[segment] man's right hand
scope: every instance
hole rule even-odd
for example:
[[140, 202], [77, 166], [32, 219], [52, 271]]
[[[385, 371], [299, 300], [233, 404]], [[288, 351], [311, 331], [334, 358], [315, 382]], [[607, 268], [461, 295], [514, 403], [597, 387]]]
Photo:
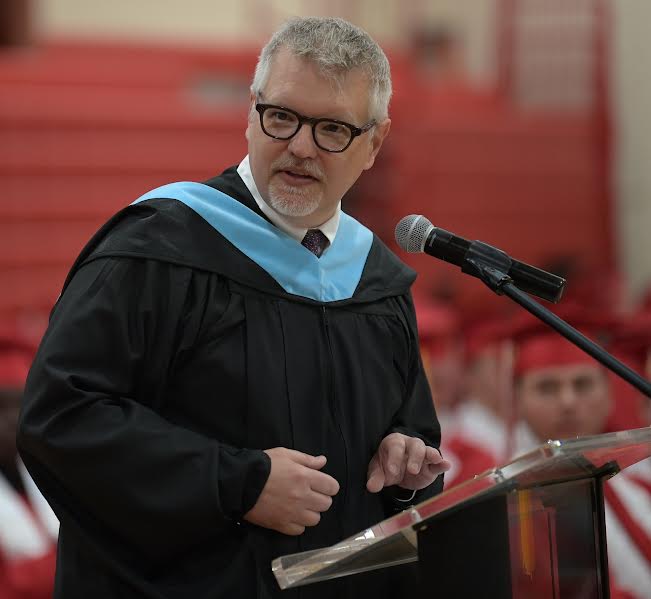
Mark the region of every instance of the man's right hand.
[[321, 514], [329, 509], [332, 503], [332, 498], [339, 490], [339, 484], [334, 478], [320, 471], [326, 463], [325, 456], [312, 456], [295, 450], [280, 447], [265, 450], [271, 461], [271, 470], [267, 481], [254, 507], [244, 515], [244, 519], [251, 523], [289, 535], [301, 535], [307, 526], [314, 526], [320, 522]]

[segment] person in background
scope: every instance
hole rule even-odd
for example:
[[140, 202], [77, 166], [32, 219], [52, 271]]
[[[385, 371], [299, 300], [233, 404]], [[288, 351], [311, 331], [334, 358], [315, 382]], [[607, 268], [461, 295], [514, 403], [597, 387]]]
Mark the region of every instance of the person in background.
[[457, 408], [454, 431], [456, 436], [463, 441], [475, 444], [487, 455], [491, 457], [494, 467], [504, 462], [510, 457], [509, 444], [512, 415], [511, 380], [512, 356], [512, 343], [510, 339], [510, 322], [507, 318], [495, 316], [481, 321], [466, 329], [464, 336], [464, 372], [462, 398]]
[[[564, 439], [605, 433], [610, 412], [616, 408], [617, 398], [612, 396], [608, 377], [603, 367], [592, 358], [557, 334], [548, 330], [542, 324], [534, 323], [519, 330], [515, 336], [516, 352], [514, 367], [515, 403], [519, 418], [515, 433], [515, 454], [519, 455], [550, 439]], [[651, 587], [651, 495], [631, 478], [626, 469], [610, 480], [604, 485], [608, 555], [612, 583], [618, 589], [639, 599], [648, 598]], [[595, 339], [595, 334], [588, 331], [587, 336]]]
[[29, 365], [33, 356], [34, 348], [11, 335], [0, 332], [0, 599], [48, 599], [52, 594], [54, 579], [58, 522], [52, 511], [30, 477], [18, 455], [15, 441], [19, 409]]
[[448, 429], [454, 426], [454, 413], [460, 396], [463, 362], [463, 349], [460, 331], [460, 320], [458, 314], [448, 303], [416, 295], [414, 301], [418, 324], [419, 340], [422, 360], [434, 401], [439, 422]]
[[[636, 311], [625, 316], [621, 321], [615, 331], [612, 342], [613, 352], [619, 359], [648, 380], [651, 380], [651, 308], [643, 303]], [[618, 380], [614, 382], [617, 386], [618, 411], [624, 415], [610, 418], [611, 424], [611, 430], [620, 430], [624, 428], [637, 428], [651, 425], [651, 398], [647, 397], [627, 383]], [[636, 464], [627, 469], [627, 475], [645, 488], [651, 496], [651, 459], [647, 459]], [[623, 395], [627, 399], [623, 406], [618, 403]], [[612, 423], [623, 426], [612, 427]]]
[[418, 296], [415, 301], [418, 324], [419, 338], [424, 368], [431, 388], [437, 415], [444, 431], [441, 442], [441, 451], [452, 466], [445, 476], [445, 488], [449, 489], [496, 465], [494, 453], [485, 449], [476, 439], [460, 434], [457, 428], [459, 413], [464, 408], [459, 403], [461, 399], [463, 382], [464, 351], [459, 314], [448, 304]]
[[[613, 353], [630, 367], [648, 380], [651, 379], [651, 308], [642, 305], [638, 310], [623, 317], [616, 328], [611, 344]], [[627, 428], [631, 428], [651, 425], [651, 400], [628, 384], [629, 400], [629, 413], [625, 423]]]
[[[420, 357], [411, 289], [415, 276], [374, 234], [340, 210], [342, 198], [364, 170], [370, 170], [389, 130], [390, 67], [382, 50], [367, 33], [339, 18], [300, 18], [285, 23], [263, 49], [252, 81], [247, 132], [249, 154], [237, 165], [204, 183], [176, 183], [151, 191], [111, 219], [87, 245], [70, 272], [29, 375], [17, 439], [23, 460], [61, 519], [55, 598], [261, 598], [297, 596], [301, 590], [281, 592], [270, 568], [275, 557], [331, 546], [440, 491], [448, 465], [439, 452], [440, 431]], [[408, 566], [316, 584], [303, 597], [396, 597], [414, 575]]]

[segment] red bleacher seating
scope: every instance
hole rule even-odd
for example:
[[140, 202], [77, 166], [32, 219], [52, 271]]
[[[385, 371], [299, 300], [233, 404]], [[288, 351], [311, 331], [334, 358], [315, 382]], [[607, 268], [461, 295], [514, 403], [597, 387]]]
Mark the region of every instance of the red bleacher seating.
[[[248, 103], [248, 84], [256, 58], [255, 51], [217, 51], [86, 44], [60, 44], [0, 54], [0, 189], [0, 317], [49, 309], [58, 294], [68, 268], [87, 239], [107, 217], [152, 187], [176, 180], [201, 180], [240, 160], [246, 151], [244, 132]], [[523, 260], [539, 264], [563, 255], [609, 261], [613, 250], [604, 240], [610, 236], [603, 164], [603, 132], [592, 113], [525, 113], [490, 91], [444, 96], [416, 79], [406, 60], [393, 62], [396, 93], [392, 106], [393, 128], [373, 173], [362, 181], [356, 201], [350, 201], [356, 215], [379, 226], [389, 244], [392, 227], [404, 214], [423, 213], [441, 227], [494, 244]], [[425, 292], [441, 286], [455, 290], [461, 309], [484, 308], [493, 296], [479, 284], [424, 256], [402, 256], [420, 271], [419, 284]]]
[[0, 318], [49, 309], [59, 293], [67, 269], [89, 236], [113, 213], [149, 189], [174, 180], [204, 180], [240, 159], [246, 150], [244, 127], [247, 112], [249, 79], [257, 56], [253, 51], [182, 49], [69, 43], [0, 53], [0, 184], [0, 289]]

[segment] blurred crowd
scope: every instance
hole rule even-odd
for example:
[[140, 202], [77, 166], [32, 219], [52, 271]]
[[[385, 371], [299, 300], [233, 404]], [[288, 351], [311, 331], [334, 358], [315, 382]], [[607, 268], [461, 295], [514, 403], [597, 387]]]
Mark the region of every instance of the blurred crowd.
[[0, 599], [45, 599], [52, 596], [55, 566], [58, 523], [56, 517], [30, 477], [17, 453], [15, 440], [21, 397], [30, 364], [34, 354], [35, 347], [13, 328], [0, 329]]
[[[416, 297], [422, 353], [443, 431], [442, 452], [454, 467], [446, 475], [446, 489], [466, 481], [488, 469], [503, 464], [551, 439], [568, 439], [645, 427], [651, 425], [651, 401], [526, 311], [519, 310], [469, 323], [448, 303]], [[626, 469], [605, 484], [605, 496], [609, 562], [614, 597], [651, 597], [651, 458]], [[556, 314], [648, 379], [651, 375], [651, 305], [645, 300], [634, 310], [624, 314], [588, 307], [593, 304], [570, 297], [552, 309]]]

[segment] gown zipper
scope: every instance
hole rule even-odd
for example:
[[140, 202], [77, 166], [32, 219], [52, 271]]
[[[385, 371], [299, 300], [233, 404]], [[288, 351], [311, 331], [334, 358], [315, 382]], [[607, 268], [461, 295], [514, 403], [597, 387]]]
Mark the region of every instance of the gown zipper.
[[335, 364], [330, 334], [328, 315], [326, 306], [322, 306], [322, 316], [327, 344], [329, 360], [328, 367], [329, 381], [328, 398], [331, 408], [331, 413], [341, 439], [344, 455], [344, 463], [346, 479], [343, 483], [343, 495], [341, 500], [342, 508], [345, 507], [347, 498], [349, 470], [348, 465], [348, 450], [344, 433], [341, 427], [340, 416], [336, 400], [334, 363]]

